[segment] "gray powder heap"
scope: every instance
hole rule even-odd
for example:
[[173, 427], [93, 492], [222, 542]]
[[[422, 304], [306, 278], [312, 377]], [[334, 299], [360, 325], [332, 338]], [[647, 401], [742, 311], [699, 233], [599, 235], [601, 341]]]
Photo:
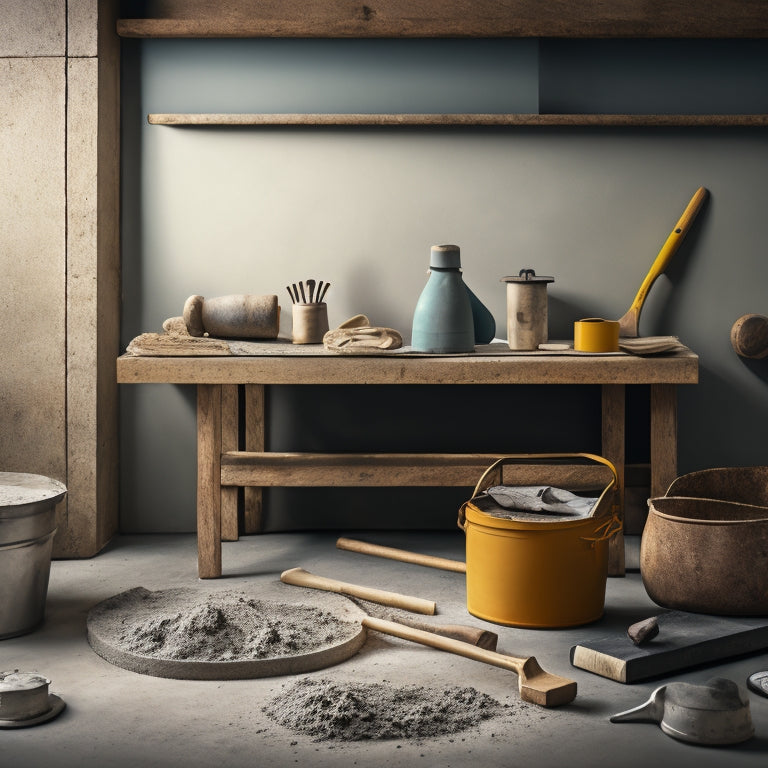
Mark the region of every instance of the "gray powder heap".
[[361, 741], [405, 738], [416, 739], [456, 733], [502, 713], [504, 706], [494, 699], [470, 687], [452, 687], [445, 689], [434, 689], [418, 686], [393, 686], [387, 683], [338, 683], [325, 679], [319, 680], [303, 678], [264, 707], [263, 711], [276, 722], [294, 731], [313, 737], [315, 741], [332, 740]]
[[161, 659], [214, 662], [264, 659], [303, 654], [338, 642], [357, 633], [360, 627], [340, 619], [330, 612], [308, 605], [286, 605], [282, 603], [250, 598], [242, 593], [231, 591], [203, 593], [193, 590], [175, 589], [158, 592], [138, 588], [105, 602], [100, 608], [101, 621], [113, 611], [119, 623], [115, 636], [121, 647], [129, 652]]

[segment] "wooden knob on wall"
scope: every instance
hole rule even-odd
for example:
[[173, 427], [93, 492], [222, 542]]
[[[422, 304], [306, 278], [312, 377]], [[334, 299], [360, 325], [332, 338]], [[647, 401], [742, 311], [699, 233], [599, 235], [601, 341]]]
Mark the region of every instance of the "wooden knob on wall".
[[768, 317], [757, 314], [749, 314], [741, 317], [733, 324], [731, 331], [731, 343], [736, 353], [744, 358], [760, 359], [768, 356]]

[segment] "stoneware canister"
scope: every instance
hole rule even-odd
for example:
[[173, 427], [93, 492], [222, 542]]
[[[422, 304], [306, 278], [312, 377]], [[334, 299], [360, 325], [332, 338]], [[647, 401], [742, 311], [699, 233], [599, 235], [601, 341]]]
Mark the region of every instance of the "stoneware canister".
[[460, 271], [460, 248], [455, 245], [436, 245], [431, 248], [429, 277], [415, 308], [412, 326], [412, 346], [415, 351], [434, 353], [462, 353], [474, 351], [475, 331], [471, 300]]
[[548, 307], [547, 284], [555, 281], [553, 277], [536, 275], [534, 269], [521, 269], [518, 276], [508, 276], [500, 279], [507, 284], [507, 336], [510, 349], [517, 350], [536, 350], [539, 345], [548, 341]]
[[294, 344], [315, 344], [322, 343], [324, 335], [329, 331], [327, 308], [326, 302], [316, 303], [297, 303], [292, 305], [292, 317], [293, 321], [292, 334], [292, 340]]

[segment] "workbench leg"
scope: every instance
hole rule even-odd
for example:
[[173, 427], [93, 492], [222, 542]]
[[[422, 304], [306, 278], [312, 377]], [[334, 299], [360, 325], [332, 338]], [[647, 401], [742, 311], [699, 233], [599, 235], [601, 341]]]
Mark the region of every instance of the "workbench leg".
[[651, 432], [650, 436], [651, 484], [650, 492], [652, 497], [663, 496], [677, 475], [677, 390], [674, 384], [654, 384], [650, 388]]
[[[238, 397], [238, 385], [223, 385], [221, 399], [221, 430], [222, 452], [239, 450], [238, 437], [239, 420]], [[237, 541], [239, 536], [238, 523], [238, 486], [221, 486], [221, 527], [222, 541]]]
[[[624, 516], [625, 457], [625, 385], [620, 384], [602, 385], [602, 455], [614, 464], [619, 480], [619, 513], [623, 522]], [[609, 551], [608, 574], [612, 576], [625, 576], [625, 552], [623, 530], [609, 540]]]
[[[265, 386], [258, 384], [246, 384], [245, 389], [245, 450], [262, 453], [265, 449]], [[259, 533], [263, 526], [263, 492], [261, 487], [246, 486], [244, 490], [244, 530], [246, 534]]]
[[197, 438], [198, 446], [197, 507], [198, 573], [200, 578], [219, 578], [222, 574], [221, 545], [221, 409], [222, 385], [199, 384], [197, 388]]

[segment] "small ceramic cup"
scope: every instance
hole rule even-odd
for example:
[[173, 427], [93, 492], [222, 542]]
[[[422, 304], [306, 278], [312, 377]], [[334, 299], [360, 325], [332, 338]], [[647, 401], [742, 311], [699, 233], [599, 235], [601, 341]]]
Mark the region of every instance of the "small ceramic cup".
[[292, 335], [293, 344], [317, 344], [323, 342], [323, 338], [329, 327], [326, 302], [320, 303], [298, 303], [292, 305], [292, 318], [293, 322]]

